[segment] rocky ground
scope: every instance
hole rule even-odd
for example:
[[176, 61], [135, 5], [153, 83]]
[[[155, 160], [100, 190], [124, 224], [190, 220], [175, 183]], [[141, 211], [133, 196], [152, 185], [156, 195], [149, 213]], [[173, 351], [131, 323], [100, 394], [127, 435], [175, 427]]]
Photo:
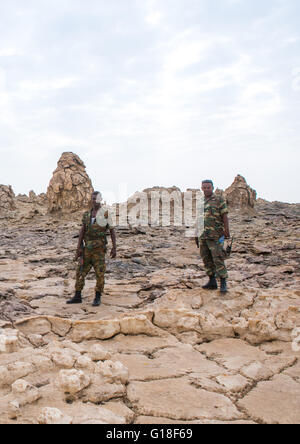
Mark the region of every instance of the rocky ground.
[[68, 306], [65, 301], [73, 295], [75, 271], [74, 256], [80, 224], [80, 213], [63, 218], [47, 215], [43, 208], [25, 202], [19, 203], [22, 212], [0, 220], [0, 423], [300, 423], [300, 417], [300, 223], [300, 206], [258, 200], [254, 210], [232, 211], [230, 215], [232, 233], [236, 238], [232, 256], [227, 262], [230, 275], [228, 295], [222, 297], [218, 291], [206, 292], [200, 287], [207, 281], [195, 242], [185, 237], [185, 229], [179, 228], [117, 229], [118, 259], [109, 260], [103, 304], [99, 309], [91, 306], [94, 294], [94, 275], [89, 276], [84, 293], [84, 303], [79, 306]]

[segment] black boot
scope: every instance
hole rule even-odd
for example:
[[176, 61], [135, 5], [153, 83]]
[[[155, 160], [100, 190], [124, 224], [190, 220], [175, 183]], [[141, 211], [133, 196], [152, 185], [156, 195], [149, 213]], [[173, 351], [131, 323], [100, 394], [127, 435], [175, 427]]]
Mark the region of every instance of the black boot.
[[226, 278], [221, 278], [221, 283], [220, 292], [223, 293], [227, 293], [227, 287]]
[[209, 290], [214, 290], [218, 289], [218, 286], [217, 281], [215, 277], [216, 276], [210, 276], [209, 278], [209, 282], [201, 288]]
[[101, 305], [101, 294], [100, 292], [96, 292], [94, 301], [93, 302], [92, 306], [97, 307]]
[[66, 302], [68, 304], [81, 304], [82, 302], [81, 291], [76, 291], [75, 296], [71, 299]]

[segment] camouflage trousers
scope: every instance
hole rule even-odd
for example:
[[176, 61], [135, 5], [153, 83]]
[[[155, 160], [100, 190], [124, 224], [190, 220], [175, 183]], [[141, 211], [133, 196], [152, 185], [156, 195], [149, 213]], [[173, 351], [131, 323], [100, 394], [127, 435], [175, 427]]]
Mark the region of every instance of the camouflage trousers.
[[224, 252], [223, 247], [217, 240], [211, 239], [200, 239], [200, 252], [202, 259], [204, 263], [205, 269], [208, 276], [215, 276], [221, 278], [228, 278], [227, 270], [225, 264], [225, 256]]
[[96, 284], [95, 291], [98, 292], [103, 293], [105, 281], [105, 273], [106, 269], [105, 258], [105, 249], [92, 249], [91, 250], [85, 249], [84, 262], [82, 266], [79, 264], [76, 273], [76, 278], [75, 291], [82, 291], [84, 287], [86, 277], [92, 268], [94, 269], [96, 276]]

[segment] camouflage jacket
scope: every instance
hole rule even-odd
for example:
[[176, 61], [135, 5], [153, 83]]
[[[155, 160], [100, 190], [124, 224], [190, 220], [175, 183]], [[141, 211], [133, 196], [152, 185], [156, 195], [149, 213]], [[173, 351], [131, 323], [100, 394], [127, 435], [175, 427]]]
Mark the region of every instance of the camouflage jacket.
[[[109, 220], [106, 226], [101, 226], [95, 222], [92, 224], [91, 215], [91, 211], [84, 213], [82, 220], [82, 224], [85, 226], [84, 241], [86, 248], [90, 249], [97, 248], [106, 249], [107, 239], [107, 231], [110, 227]], [[107, 218], [108, 220], [108, 213]]]
[[218, 239], [224, 235], [224, 230], [223, 215], [228, 213], [227, 206], [225, 200], [221, 197], [214, 194], [209, 198], [205, 199], [204, 206], [204, 228], [203, 232], [200, 237], [202, 239]]

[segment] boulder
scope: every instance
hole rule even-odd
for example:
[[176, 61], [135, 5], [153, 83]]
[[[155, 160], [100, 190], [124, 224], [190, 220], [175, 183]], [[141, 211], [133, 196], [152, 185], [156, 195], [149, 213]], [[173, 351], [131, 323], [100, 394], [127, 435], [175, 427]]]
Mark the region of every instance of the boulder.
[[254, 208], [255, 203], [257, 195], [256, 191], [251, 188], [247, 183], [244, 177], [238, 174], [233, 183], [230, 187], [225, 190], [224, 195], [226, 199], [228, 207], [233, 209], [248, 208]]
[[0, 212], [11, 211], [12, 211], [16, 210], [15, 197], [15, 195], [11, 186], [1, 185], [0, 186]]
[[88, 207], [90, 202], [93, 189], [92, 183], [88, 175], [87, 175], [85, 166], [82, 160], [75, 154], [71, 152], [64, 152], [58, 162], [57, 169], [54, 171], [53, 176], [50, 182], [47, 190], [48, 206], [48, 212], [51, 213], [59, 212], [66, 213], [71, 213]]
[[72, 424], [72, 418], [63, 414], [59, 409], [47, 407], [43, 408], [40, 414], [37, 419], [38, 423], [44, 425], [67, 425]]

